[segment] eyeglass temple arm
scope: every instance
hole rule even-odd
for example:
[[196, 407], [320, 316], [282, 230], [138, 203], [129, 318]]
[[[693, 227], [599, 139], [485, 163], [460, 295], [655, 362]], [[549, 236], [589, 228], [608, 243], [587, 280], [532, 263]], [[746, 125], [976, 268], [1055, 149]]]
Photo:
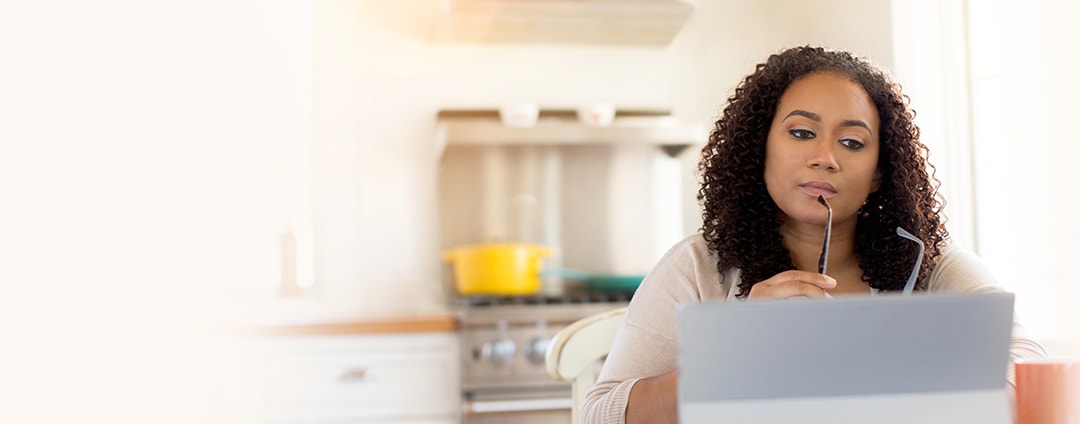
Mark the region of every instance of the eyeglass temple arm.
[[921, 265], [925, 249], [924, 242], [907, 231], [900, 227], [896, 227], [896, 231], [899, 236], [917, 243], [919, 247], [919, 252], [913, 269], [907, 280], [903, 293], [905, 295], [910, 295], [913, 291], [915, 284]]

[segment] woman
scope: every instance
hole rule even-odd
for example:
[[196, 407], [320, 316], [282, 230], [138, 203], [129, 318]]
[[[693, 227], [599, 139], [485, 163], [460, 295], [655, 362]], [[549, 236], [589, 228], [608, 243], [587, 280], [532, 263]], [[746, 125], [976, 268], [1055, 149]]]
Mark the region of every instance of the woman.
[[[903, 290], [919, 251], [918, 245], [897, 237], [896, 228], [901, 227], [923, 241], [925, 248], [915, 290], [950, 292], [1000, 291], [990, 273], [975, 255], [949, 243], [934, 179], [910, 109], [898, 86], [872, 65], [847, 53], [800, 46], [771, 56], [738, 85], [711, 134], [698, 167], [703, 179], [698, 198], [703, 206], [703, 231], [678, 243], [662, 258], [635, 294], [610, 355], [583, 408], [583, 422], [650, 423], [677, 422], [676, 308], [679, 303], [744, 299], [811, 297]], [[1023, 337], [1022, 328], [1015, 324], [1011, 358], [1045, 356], [1041, 346]], [[817, 272], [827, 213], [817, 197], [826, 198], [833, 214], [826, 275]]]

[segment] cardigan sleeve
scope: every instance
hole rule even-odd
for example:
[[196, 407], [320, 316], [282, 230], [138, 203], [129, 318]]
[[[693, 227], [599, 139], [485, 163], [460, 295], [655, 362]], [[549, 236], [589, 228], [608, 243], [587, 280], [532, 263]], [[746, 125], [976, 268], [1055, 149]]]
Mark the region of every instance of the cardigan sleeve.
[[614, 343], [595, 384], [587, 394], [581, 414], [581, 423], [623, 423], [630, 391], [640, 378], [659, 375], [675, 369], [677, 365], [677, 308], [680, 303], [697, 302], [720, 294], [727, 285], [721, 283], [714, 256], [710, 255], [701, 234], [686, 239], [672, 247], [648, 274], [633, 296], [622, 324], [618, 330]]

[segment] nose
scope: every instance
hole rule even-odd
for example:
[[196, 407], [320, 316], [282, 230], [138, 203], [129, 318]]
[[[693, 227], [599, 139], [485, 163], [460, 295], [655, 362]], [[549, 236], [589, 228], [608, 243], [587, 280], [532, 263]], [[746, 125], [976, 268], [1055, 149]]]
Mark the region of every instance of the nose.
[[813, 145], [813, 149], [807, 162], [807, 166], [813, 169], [825, 169], [829, 171], [839, 171], [839, 166], [833, 153], [835, 147], [835, 143], [830, 142], [823, 138], [819, 138]]

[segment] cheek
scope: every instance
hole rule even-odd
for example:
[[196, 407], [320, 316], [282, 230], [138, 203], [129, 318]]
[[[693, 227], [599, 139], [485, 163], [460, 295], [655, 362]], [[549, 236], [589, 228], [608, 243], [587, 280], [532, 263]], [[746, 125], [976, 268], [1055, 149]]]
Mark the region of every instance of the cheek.
[[880, 162], [882, 151], [878, 147], [873, 155], [874, 159], [868, 166], [870, 169], [870, 192], [875, 192], [880, 186], [883, 175], [878, 164]]
[[787, 165], [790, 160], [791, 153], [789, 148], [785, 148], [786, 146], [773, 140], [774, 135], [770, 134], [765, 144], [765, 155], [764, 164], [766, 175], [770, 172], [775, 173], [781, 172]]
[[789, 176], [801, 169], [805, 166], [805, 161], [800, 158], [802, 154], [791, 149], [777, 150], [770, 152], [767, 151], [764, 164], [766, 175], [772, 174], [774, 177]]
[[877, 190], [880, 182], [880, 175], [875, 162], [874, 164], [865, 166], [858, 171], [858, 178], [860, 188], [869, 194]]
[[764, 163], [764, 180], [767, 188], [772, 188], [782, 173], [783, 175], [783, 161], [781, 157], [779, 157], [775, 151], [767, 147]]
[[766, 165], [764, 173], [764, 182], [766, 190], [770, 195], [771, 197], [775, 197], [774, 189], [779, 185], [777, 181], [776, 172], [770, 172], [770, 166]]

